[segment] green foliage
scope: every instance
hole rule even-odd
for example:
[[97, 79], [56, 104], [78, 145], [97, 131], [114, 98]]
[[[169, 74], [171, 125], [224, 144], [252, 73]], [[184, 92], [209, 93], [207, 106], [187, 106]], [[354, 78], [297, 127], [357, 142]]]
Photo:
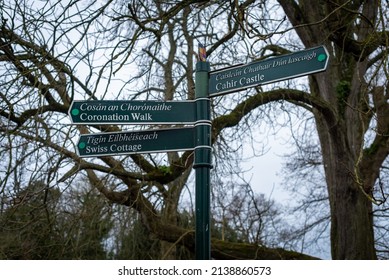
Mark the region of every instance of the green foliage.
[[104, 200], [95, 192], [82, 190], [65, 195], [58, 189], [47, 188], [43, 182], [35, 182], [16, 194], [13, 200], [0, 215], [0, 259], [105, 259], [107, 254], [104, 245], [112, 226], [111, 216], [106, 214], [108, 208]]
[[56, 189], [47, 189], [43, 182], [35, 182], [16, 194], [13, 200], [13, 204], [4, 211], [0, 216], [0, 221], [1, 225], [0, 232], [0, 258], [5, 259], [45, 259], [56, 258], [56, 253], [59, 249], [60, 243], [58, 242], [59, 234], [55, 224], [55, 216], [54, 212], [59, 196], [59, 191]]
[[172, 172], [170, 168], [170, 166], [161, 165], [163, 166], [159, 166], [159, 170], [165, 175], [171, 174]]

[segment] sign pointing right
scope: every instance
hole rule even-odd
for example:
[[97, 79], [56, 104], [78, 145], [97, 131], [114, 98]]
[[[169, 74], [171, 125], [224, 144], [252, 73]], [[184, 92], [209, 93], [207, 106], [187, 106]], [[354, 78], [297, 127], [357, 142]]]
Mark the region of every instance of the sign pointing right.
[[329, 55], [327, 49], [322, 45], [317, 47], [281, 56], [277, 56], [272, 58], [243, 65], [239, 65], [210, 72], [209, 83], [209, 96], [211, 97], [239, 91], [248, 88], [261, 85], [298, 77], [324, 71], [327, 67]]

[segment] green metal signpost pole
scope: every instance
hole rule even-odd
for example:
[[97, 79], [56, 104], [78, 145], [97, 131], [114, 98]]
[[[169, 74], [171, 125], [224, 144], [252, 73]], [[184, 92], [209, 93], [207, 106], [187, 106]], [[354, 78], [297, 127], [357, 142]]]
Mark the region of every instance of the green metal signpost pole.
[[211, 159], [211, 154], [212, 150], [211, 145], [211, 131], [210, 108], [210, 100], [208, 96], [208, 84], [210, 67], [208, 62], [200, 61], [196, 63], [195, 85], [196, 107], [197, 120], [196, 124], [195, 155], [195, 159], [194, 164], [196, 185], [195, 190], [196, 237], [195, 241], [196, 259], [201, 260], [210, 260], [210, 169], [212, 168]]

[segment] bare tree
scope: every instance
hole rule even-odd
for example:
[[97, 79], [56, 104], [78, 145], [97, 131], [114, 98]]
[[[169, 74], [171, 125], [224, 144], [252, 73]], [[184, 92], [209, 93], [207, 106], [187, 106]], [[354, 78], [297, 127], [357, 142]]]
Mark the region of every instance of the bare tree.
[[[240, 156], [221, 144], [237, 139], [247, 140], [251, 129], [269, 109], [268, 104], [277, 101], [286, 101], [303, 108], [314, 116], [320, 143], [330, 204], [332, 255], [334, 259], [376, 259], [373, 230], [372, 205], [375, 185], [388, 151], [387, 136], [387, 39], [387, 4], [376, 1], [277, 1], [167, 1], [107, 1], [102, 3], [70, 1], [41, 2], [29, 6], [24, 0], [1, 4], [0, 63], [0, 120], [2, 165], [1, 186], [3, 191], [17, 183], [13, 174], [21, 171], [21, 164], [27, 165], [24, 180], [41, 179], [49, 185], [68, 184], [77, 176], [86, 176], [92, 185], [112, 202], [128, 206], [137, 210], [146, 229], [162, 240], [194, 249], [193, 229], [179, 227], [176, 221], [178, 203], [193, 163], [193, 152], [81, 159], [75, 152], [75, 141], [80, 133], [121, 131], [131, 128], [105, 125], [69, 126], [67, 112], [73, 99], [99, 99], [107, 98], [134, 99], [185, 100], [194, 98], [194, 52], [197, 40], [206, 43], [213, 69], [234, 64], [290, 52], [297, 48], [325, 45], [330, 53], [330, 63], [326, 72], [309, 77], [309, 88], [294, 87], [292, 83], [281, 84], [276, 87], [260, 87], [214, 100], [213, 140], [218, 156], [235, 157]], [[214, 239], [212, 253], [215, 258], [305, 258], [301, 254], [251, 245], [242, 249]], [[21, 155], [20, 147], [27, 147]], [[218, 166], [232, 167], [227, 163]], [[370, 141], [365, 141], [368, 134]]]

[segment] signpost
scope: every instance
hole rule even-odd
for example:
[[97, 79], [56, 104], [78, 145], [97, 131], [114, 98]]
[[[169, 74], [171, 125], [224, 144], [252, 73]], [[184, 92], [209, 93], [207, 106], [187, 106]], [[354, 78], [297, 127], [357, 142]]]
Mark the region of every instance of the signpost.
[[195, 146], [195, 140], [194, 127], [186, 127], [182, 128], [178, 128], [154, 130], [149, 130], [126, 132], [100, 133], [90, 134], [85, 134], [81, 136], [77, 144], [77, 152], [80, 157], [90, 157], [114, 155], [124, 155], [142, 153], [148, 153], [172, 151], [192, 150]]
[[195, 113], [195, 101], [167, 101], [163, 102], [157, 101], [119, 101], [97, 100], [91, 100], [89, 101], [73, 101], [69, 110], [69, 115], [74, 124], [183, 124], [194, 123], [196, 118]]
[[212, 150], [211, 143], [210, 97], [218, 96], [256, 86], [324, 71], [327, 67], [329, 55], [324, 45], [317, 47], [244, 65], [240, 65], [211, 72], [209, 64], [206, 60], [205, 47], [200, 47], [199, 54], [199, 60], [196, 65], [195, 88], [195, 101], [94, 101], [73, 101], [69, 110], [69, 114], [74, 124], [192, 124], [188, 127], [153, 130], [89, 134], [81, 135], [77, 145], [77, 152], [80, 157], [89, 157], [174, 151], [195, 150], [194, 167], [196, 174], [195, 200], [196, 216], [196, 259], [210, 260], [210, 184], [211, 154]]
[[242, 90], [248, 88], [271, 83], [292, 78], [298, 77], [323, 71], [327, 68], [329, 54], [324, 46], [317, 47], [281, 56], [277, 56], [272, 58], [243, 65], [239, 65], [214, 71], [210, 73], [209, 84], [209, 96], [213, 97]]
[[211, 159], [212, 150], [211, 143], [211, 128], [210, 105], [210, 100], [208, 96], [208, 83], [210, 66], [208, 62], [204, 61], [200, 61], [196, 63], [195, 85], [195, 96], [198, 103], [197, 109], [198, 123], [196, 134], [196, 147], [193, 167], [195, 170], [195, 216], [196, 227], [195, 240], [195, 249], [196, 259], [201, 260], [209, 260], [211, 256], [210, 254], [211, 250], [210, 243], [211, 238], [210, 231], [210, 176], [210, 169], [212, 168]]

